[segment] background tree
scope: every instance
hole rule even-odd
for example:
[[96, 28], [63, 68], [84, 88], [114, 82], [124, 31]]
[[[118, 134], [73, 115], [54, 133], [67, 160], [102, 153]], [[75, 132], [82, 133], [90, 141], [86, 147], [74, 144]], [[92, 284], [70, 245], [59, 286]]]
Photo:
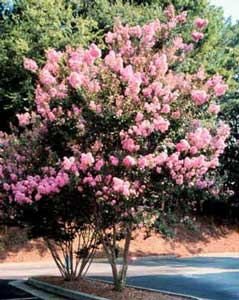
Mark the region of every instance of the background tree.
[[63, 0], [16, 0], [14, 4], [14, 10], [10, 15], [0, 19], [0, 101], [1, 105], [0, 112], [0, 128], [5, 129], [10, 120], [15, 121], [14, 117], [16, 113], [32, 107], [34, 104], [32, 100], [34, 93], [34, 77], [23, 69], [23, 57], [28, 56], [32, 57], [41, 65], [46, 49], [54, 47], [58, 49], [64, 49], [67, 44], [76, 45], [86, 45], [88, 41], [94, 39], [93, 29], [95, 28], [95, 22], [86, 18], [82, 18], [74, 14], [74, 3]]

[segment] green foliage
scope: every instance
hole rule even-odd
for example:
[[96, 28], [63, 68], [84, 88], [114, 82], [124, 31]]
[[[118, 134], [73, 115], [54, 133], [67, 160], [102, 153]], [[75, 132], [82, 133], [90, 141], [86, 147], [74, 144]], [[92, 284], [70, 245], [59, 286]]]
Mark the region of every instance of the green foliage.
[[158, 5], [155, 4], [143, 6], [143, 5], [130, 4], [129, 2], [124, 3], [121, 1], [117, 1], [112, 5], [106, 0], [95, 0], [93, 5], [88, 7], [86, 13], [90, 18], [94, 19], [97, 23], [98, 30], [103, 31], [101, 32], [106, 32], [112, 29], [113, 24], [116, 17], [120, 18], [120, 19], [123, 24], [136, 25], [140, 25], [155, 19], [162, 17], [162, 8]]
[[237, 90], [237, 92], [229, 94], [225, 100], [226, 102], [220, 117], [224, 120], [230, 125], [231, 129], [231, 135], [225, 152], [221, 158], [221, 164], [220, 175], [225, 177], [225, 189], [233, 190], [234, 196], [239, 203], [239, 184], [238, 186], [239, 180], [239, 95]]
[[0, 110], [1, 128], [7, 124], [6, 119], [14, 115], [16, 111], [20, 111], [33, 105], [33, 94], [34, 88], [33, 83], [34, 79], [31, 74], [23, 69], [23, 56], [34, 58], [40, 64], [42, 63], [45, 50], [49, 48], [64, 49], [66, 45], [85, 45], [95, 38], [93, 31], [95, 27], [94, 21], [76, 16], [74, 12], [74, 2], [66, 3], [66, 0], [17, 0], [14, 12], [10, 17], [0, 20], [0, 96], [1, 106]]

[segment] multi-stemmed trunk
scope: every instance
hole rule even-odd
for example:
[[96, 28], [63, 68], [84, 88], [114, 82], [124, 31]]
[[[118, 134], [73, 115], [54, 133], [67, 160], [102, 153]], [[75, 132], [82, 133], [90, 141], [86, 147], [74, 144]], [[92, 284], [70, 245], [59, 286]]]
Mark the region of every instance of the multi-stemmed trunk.
[[73, 281], [78, 279], [86, 274], [93, 259], [95, 254], [97, 238], [97, 234], [91, 228], [87, 228], [77, 233], [74, 239], [65, 241], [56, 241], [46, 238], [45, 237], [45, 241], [58, 268], [63, 278], [68, 281]]
[[102, 233], [102, 244], [109, 262], [111, 266], [113, 279], [114, 287], [115, 290], [119, 291], [123, 290], [126, 285], [127, 272], [128, 268], [128, 259], [130, 244], [132, 233], [132, 228], [131, 224], [127, 224], [125, 229], [124, 236], [124, 241], [122, 257], [122, 264], [120, 265], [118, 264], [117, 259], [117, 228], [114, 224], [113, 229], [111, 234], [112, 238], [110, 240], [108, 232], [105, 229]]

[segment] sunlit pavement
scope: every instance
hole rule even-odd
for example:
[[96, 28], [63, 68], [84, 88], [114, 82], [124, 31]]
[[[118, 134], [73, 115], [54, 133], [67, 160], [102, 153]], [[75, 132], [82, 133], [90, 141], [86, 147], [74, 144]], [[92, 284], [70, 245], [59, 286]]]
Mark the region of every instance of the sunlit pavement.
[[[198, 257], [179, 259], [175, 258], [165, 259], [158, 259], [146, 260], [138, 259], [130, 264], [129, 271], [129, 276], [128, 283], [130, 284], [179, 293], [187, 294], [207, 299], [216, 300], [239, 300], [239, 257]], [[0, 264], [0, 279], [24, 279], [30, 276], [43, 275], [57, 275], [59, 274], [53, 263], [40, 263]], [[87, 275], [100, 277], [106, 279], [110, 279], [110, 268], [108, 264], [104, 263], [93, 263]], [[0, 287], [0, 299], [6, 299], [1, 296], [2, 290]]]

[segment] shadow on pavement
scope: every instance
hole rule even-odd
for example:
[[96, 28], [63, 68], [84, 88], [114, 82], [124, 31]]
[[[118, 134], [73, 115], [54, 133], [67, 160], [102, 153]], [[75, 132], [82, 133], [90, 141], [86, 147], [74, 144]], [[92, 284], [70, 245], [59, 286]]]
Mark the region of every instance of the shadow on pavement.
[[0, 300], [3, 299], [11, 299], [25, 297], [31, 297], [31, 295], [24, 292], [13, 287], [8, 284], [10, 281], [11, 280], [6, 280], [0, 279]]

